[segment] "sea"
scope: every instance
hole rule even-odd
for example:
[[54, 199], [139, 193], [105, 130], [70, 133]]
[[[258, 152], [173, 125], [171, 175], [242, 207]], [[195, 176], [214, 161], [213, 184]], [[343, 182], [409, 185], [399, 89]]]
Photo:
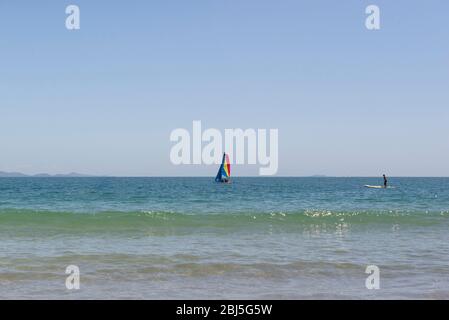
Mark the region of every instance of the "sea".
[[211, 178], [0, 178], [0, 299], [449, 299], [449, 178], [389, 178], [392, 189], [370, 189], [363, 186], [383, 184], [382, 178], [327, 178], [235, 177], [230, 184], [218, 184]]

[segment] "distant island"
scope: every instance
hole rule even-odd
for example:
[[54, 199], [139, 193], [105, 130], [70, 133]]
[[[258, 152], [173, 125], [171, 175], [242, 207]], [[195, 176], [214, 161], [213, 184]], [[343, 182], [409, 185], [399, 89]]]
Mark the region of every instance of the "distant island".
[[86, 175], [73, 172], [72, 173], [64, 174], [57, 174], [53, 175], [45, 173], [42, 173], [33, 175], [29, 175], [18, 172], [6, 172], [0, 171], [0, 178], [25, 177], [60, 177], [64, 178], [65, 177], [93, 177], [90, 175]]

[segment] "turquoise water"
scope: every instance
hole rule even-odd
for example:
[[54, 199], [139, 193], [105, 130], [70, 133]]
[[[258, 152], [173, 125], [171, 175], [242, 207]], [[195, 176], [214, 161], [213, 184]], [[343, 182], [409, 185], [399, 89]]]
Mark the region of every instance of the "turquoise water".
[[[372, 178], [236, 178], [231, 185], [216, 184], [210, 178], [1, 178], [0, 186], [0, 298], [85, 298], [89, 299], [142, 298], [154, 299], [211, 298], [272, 298], [276, 299], [301, 298], [385, 299], [396, 298], [449, 298], [449, 178], [389, 178], [395, 189], [367, 189], [364, 185], [379, 185], [383, 180]], [[81, 273], [81, 289], [73, 291], [65, 288], [65, 267], [77, 264]], [[379, 290], [368, 290], [365, 286], [365, 267], [377, 264], [381, 273]]]

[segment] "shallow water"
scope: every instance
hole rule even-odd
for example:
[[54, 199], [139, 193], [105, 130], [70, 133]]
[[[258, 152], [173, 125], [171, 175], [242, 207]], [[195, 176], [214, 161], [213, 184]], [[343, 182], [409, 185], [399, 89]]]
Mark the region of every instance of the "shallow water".
[[[275, 299], [316, 298], [371, 299], [416, 298], [422, 299], [449, 298], [449, 178], [389, 178], [396, 189], [366, 189], [363, 184], [378, 184], [381, 179], [365, 178], [236, 178], [231, 185], [216, 184], [208, 178], [1, 178], [0, 186], [0, 298], [62, 299], [105, 299], [126, 298], [149, 299], [271, 298]], [[78, 265], [81, 273], [81, 288], [70, 292], [65, 286], [67, 265]], [[380, 290], [368, 290], [365, 286], [367, 265], [377, 265], [380, 269]]]

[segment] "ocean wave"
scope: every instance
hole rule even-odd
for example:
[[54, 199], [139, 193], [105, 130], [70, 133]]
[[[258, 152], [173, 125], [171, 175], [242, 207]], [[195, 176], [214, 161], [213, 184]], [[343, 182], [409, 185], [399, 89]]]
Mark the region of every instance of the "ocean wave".
[[66, 231], [74, 230], [91, 231], [125, 231], [164, 228], [219, 228], [223, 229], [232, 228], [236, 229], [263, 226], [267, 225], [288, 228], [302, 225], [306, 226], [323, 224], [332, 226], [344, 224], [357, 225], [373, 224], [414, 225], [430, 225], [448, 222], [449, 211], [434, 212], [418, 211], [345, 211], [316, 210], [310, 209], [291, 212], [248, 212], [204, 213], [187, 213], [155, 211], [138, 211], [124, 212], [118, 211], [84, 212], [68, 212], [22, 209], [0, 209], [0, 228], [35, 228], [32, 230], [47, 229]]

